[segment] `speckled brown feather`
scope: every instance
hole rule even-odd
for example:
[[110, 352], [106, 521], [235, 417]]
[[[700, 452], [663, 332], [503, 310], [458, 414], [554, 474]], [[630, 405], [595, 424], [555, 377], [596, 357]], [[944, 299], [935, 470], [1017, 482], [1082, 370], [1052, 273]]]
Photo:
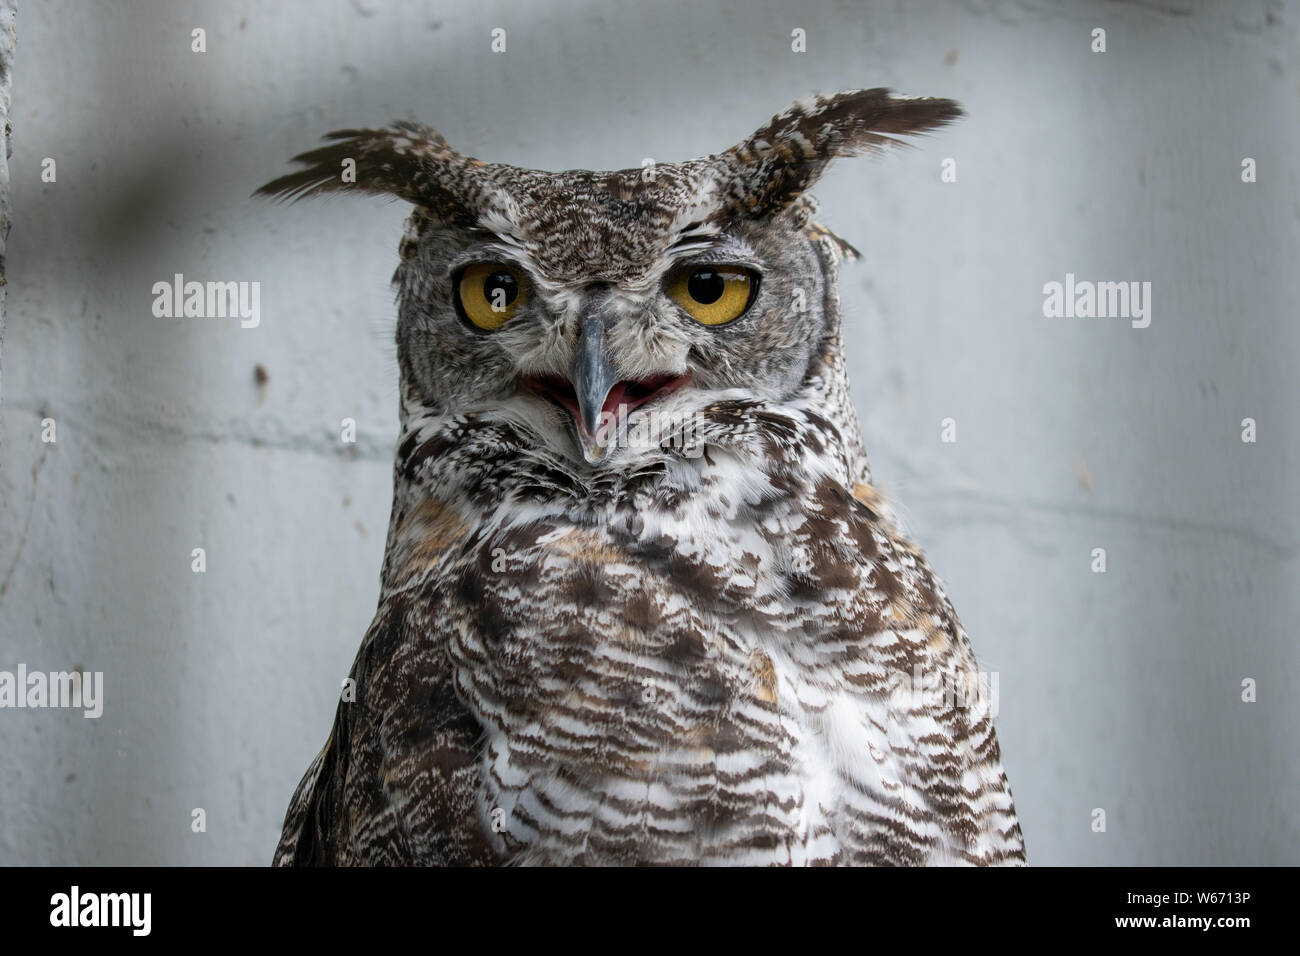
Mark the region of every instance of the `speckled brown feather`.
[[[869, 89], [801, 102], [725, 154], [653, 170], [548, 173], [480, 163], [455, 154], [434, 131], [409, 125], [339, 134], [340, 142], [300, 157], [309, 167], [263, 188], [284, 196], [353, 188], [396, 195], [415, 203], [398, 268], [402, 427], [380, 607], [353, 667], [358, 699], [340, 703], [332, 735], [290, 802], [277, 864], [1021, 863], [1023, 847], [986, 700], [930, 700], [907, 684], [913, 673], [939, 676], [946, 687], [973, 687], [980, 677], [969, 641], [937, 579], [872, 484], [845, 371], [835, 270], [853, 249], [817, 222], [808, 189], [831, 158], [877, 148], [960, 115], [951, 101], [903, 99]], [[571, 421], [521, 386], [526, 375], [566, 373], [582, 317], [602, 314], [622, 374], [684, 365], [692, 383], [655, 407], [684, 414], [677, 427], [594, 467], [575, 454]], [[695, 327], [662, 295], [663, 276], [677, 263], [708, 255], [752, 262], [764, 278], [748, 313], [720, 330]], [[529, 309], [492, 336], [469, 334], [455, 317], [448, 276], [476, 256], [514, 261], [535, 284]], [[335, 178], [344, 158], [358, 158], [356, 185]]]

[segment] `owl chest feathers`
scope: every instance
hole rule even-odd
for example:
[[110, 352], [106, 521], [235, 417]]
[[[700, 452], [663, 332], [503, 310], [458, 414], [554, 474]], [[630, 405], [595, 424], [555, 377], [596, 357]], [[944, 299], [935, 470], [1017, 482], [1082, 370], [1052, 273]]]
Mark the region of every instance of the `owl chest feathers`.
[[[905, 679], [917, 672], [965, 673], [974, 667], [946, 599], [922, 561], [872, 508], [870, 488], [853, 497], [835, 466], [805, 460], [796, 464], [716, 451], [674, 479], [621, 488], [593, 512], [590, 498], [496, 492], [496, 506], [472, 522], [465, 481], [447, 501], [429, 495], [409, 510], [389, 552], [399, 557], [389, 586], [423, 592], [438, 609], [423, 625], [450, 669], [454, 692], [483, 729], [475, 805], [497, 854], [515, 862], [912, 863], [987, 855], [983, 801], [996, 790], [1001, 767], [933, 766], [937, 743], [967, 736], [981, 718], [917, 700]], [[537, 475], [512, 487], [536, 489]]]

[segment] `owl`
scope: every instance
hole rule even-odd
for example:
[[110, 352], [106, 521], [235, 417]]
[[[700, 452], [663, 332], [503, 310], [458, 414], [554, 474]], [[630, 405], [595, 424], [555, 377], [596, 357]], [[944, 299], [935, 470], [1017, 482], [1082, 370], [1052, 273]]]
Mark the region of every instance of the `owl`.
[[286, 199], [348, 191], [395, 197], [411, 203], [396, 270], [400, 429], [378, 611], [363, 639], [328, 739], [293, 795], [274, 860], [277, 865], [1019, 864], [1025, 851], [982, 680], [970, 643], [940, 583], [872, 482], [846, 373], [837, 285], [838, 263], [858, 253], [819, 222], [809, 190], [833, 159], [877, 150], [960, 117], [957, 103], [869, 89], [799, 101], [736, 146], [706, 158], [614, 172], [546, 172], [484, 162], [458, 153], [433, 129], [412, 123], [338, 132], [259, 193]]

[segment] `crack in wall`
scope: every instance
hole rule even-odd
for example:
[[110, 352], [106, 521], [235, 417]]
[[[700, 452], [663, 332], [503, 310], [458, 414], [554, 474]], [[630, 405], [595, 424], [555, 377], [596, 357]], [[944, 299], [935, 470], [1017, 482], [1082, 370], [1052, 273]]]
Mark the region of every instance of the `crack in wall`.
[[16, 4], [11, 0], [3, 0], [0, 4], [0, 134], [3, 138], [3, 148], [0, 152], [0, 411], [3, 411], [3, 347], [7, 290], [5, 259], [11, 223], [11, 214], [9, 193], [10, 179], [8, 160], [12, 154], [11, 131], [9, 119], [10, 96], [13, 58], [16, 47]]
[[964, 502], [984, 507], [982, 511], [961, 508], [961, 519], [986, 521], [1006, 528], [1015, 526], [1015, 515], [1027, 513], [1037, 516], [1058, 516], [1122, 524], [1134, 528], [1236, 540], [1248, 546], [1266, 551], [1275, 557], [1292, 558], [1297, 554], [1296, 544], [1233, 525], [1182, 518], [1177, 516], [1145, 513], [1120, 508], [1109, 508], [1038, 499], [1009, 498], [951, 488], [930, 488], [925, 490], [914, 489], [909, 492], [909, 503], [928, 499], [930, 517], [935, 518], [939, 513], [933, 502]]
[[392, 461], [397, 434], [391, 440], [358, 429], [355, 442], [344, 442], [337, 437], [331, 438], [331, 427], [322, 423], [319, 432], [291, 431], [279, 419], [267, 419], [268, 427], [259, 430], [244, 419], [225, 424], [209, 423], [199, 426], [143, 416], [118, 414], [83, 417], [62, 411], [55, 413], [45, 404], [37, 406], [21, 402], [11, 402], [12, 409], [31, 414], [39, 419], [47, 416], [55, 418], [61, 427], [70, 423], [74, 431], [88, 436], [97, 447], [116, 449], [155, 445], [176, 446], [194, 442], [218, 445], [230, 444], [363, 461]]

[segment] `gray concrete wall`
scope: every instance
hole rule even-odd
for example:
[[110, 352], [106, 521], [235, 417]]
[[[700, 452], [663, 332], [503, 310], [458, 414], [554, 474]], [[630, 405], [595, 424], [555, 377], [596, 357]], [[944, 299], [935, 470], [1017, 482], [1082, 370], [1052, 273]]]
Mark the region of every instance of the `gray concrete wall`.
[[[1300, 299], [1300, 6], [1296, 3], [803, 2], [335, 3], [157, 2], [23, 4], [15, 69], [8, 324], [0, 444], [0, 668], [103, 671], [107, 702], [97, 721], [66, 710], [0, 710], [0, 863], [268, 863], [290, 791], [328, 731], [337, 691], [376, 603], [396, 417], [391, 276], [404, 208], [355, 198], [278, 209], [248, 195], [327, 130], [418, 117], [471, 155], [541, 168], [619, 168], [716, 152], [807, 92], [877, 85], [962, 100], [970, 118], [904, 154], [839, 164], [819, 188], [826, 222], [866, 254], [842, 279], [855, 390], [876, 472], [941, 574], [986, 667], [1000, 673], [1000, 734], [1032, 861], [1044, 864], [1300, 863], [1296, 594], [1297, 303]], [[154, 318], [151, 286], [180, 272], [193, 279], [261, 281], [261, 324]], [[1044, 317], [1042, 287], [1065, 276], [1153, 283], [1152, 324]], [[339, 442], [341, 418], [357, 419], [359, 442]], [[507, 53], [489, 52], [491, 28], [507, 29]], [[1107, 29], [1107, 53], [1090, 52], [1092, 28]], [[957, 183], [939, 181], [943, 158], [957, 159]], [[1241, 182], [1242, 157], [1257, 160], [1258, 182]], [[190, 52], [193, 28], [206, 28], [207, 53]], [[807, 54], [790, 51], [793, 28], [807, 30]], [[1258, 680], [1258, 702], [1241, 701], [1242, 679]], [[1240, 441], [1245, 417], [1257, 419], [1258, 442]], [[1096, 547], [1107, 549], [1107, 573], [1089, 570]], [[190, 571], [195, 547], [206, 548], [207, 573]], [[957, 442], [939, 440], [946, 417], [957, 421]], [[57, 182], [41, 181], [44, 158], [56, 160]], [[1093, 832], [1093, 808], [1106, 810], [1106, 833]], [[197, 807], [206, 809], [207, 832], [191, 832]], [[44, 418], [55, 420], [57, 442], [42, 442]]]
[[10, 128], [8, 121], [13, 60], [16, 49], [16, 8], [12, 0], [0, 1], [0, 402], [3, 402], [3, 348], [6, 296], [4, 260], [7, 238], [11, 224], [11, 214], [9, 202], [10, 190], [8, 159], [11, 151]]

